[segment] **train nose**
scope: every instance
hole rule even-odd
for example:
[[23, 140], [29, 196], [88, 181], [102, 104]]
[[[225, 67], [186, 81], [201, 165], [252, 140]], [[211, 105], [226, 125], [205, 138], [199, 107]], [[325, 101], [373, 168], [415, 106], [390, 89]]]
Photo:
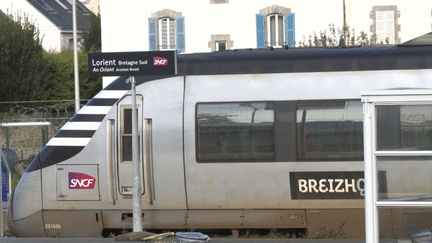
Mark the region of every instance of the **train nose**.
[[7, 220], [9, 229], [14, 236], [21, 237], [46, 237], [43, 225], [42, 210], [41, 183], [41, 170], [36, 170], [31, 172], [25, 172], [22, 176], [11, 196], [7, 216]]

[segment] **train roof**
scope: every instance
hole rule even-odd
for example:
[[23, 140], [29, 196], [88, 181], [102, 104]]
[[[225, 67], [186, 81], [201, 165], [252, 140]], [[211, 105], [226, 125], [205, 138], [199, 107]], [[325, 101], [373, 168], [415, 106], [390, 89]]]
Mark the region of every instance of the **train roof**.
[[[422, 69], [432, 69], [432, 45], [426, 45], [422, 46], [387, 46], [365, 47], [327, 48], [301, 48], [279, 49], [270, 50], [266, 49], [260, 50], [241, 50], [188, 54], [184, 54], [178, 55], [177, 64], [177, 76], [202, 75], [254, 74], [279, 73], [322, 72], [360, 71], [397, 70]], [[107, 87], [108, 90], [130, 89], [130, 85], [124, 85], [126, 77], [121, 77]], [[137, 85], [149, 81], [171, 77], [172, 76], [146, 76], [136, 77]]]

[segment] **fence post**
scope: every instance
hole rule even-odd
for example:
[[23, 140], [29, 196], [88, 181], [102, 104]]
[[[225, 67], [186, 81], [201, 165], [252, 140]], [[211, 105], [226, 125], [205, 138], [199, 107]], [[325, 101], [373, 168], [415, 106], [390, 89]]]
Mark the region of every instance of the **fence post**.
[[[7, 127], [5, 127], [5, 137], [6, 153], [6, 159], [9, 160], [9, 155], [10, 143], [9, 128]], [[5, 114], [5, 119], [7, 123], [10, 122], [9, 119], [9, 115], [6, 111]]]
[[[42, 137], [42, 149], [45, 146], [48, 141], [48, 126], [43, 126], [41, 127]], [[42, 117], [44, 122], [46, 121], [46, 115], [47, 117], [46, 113], [42, 113]]]

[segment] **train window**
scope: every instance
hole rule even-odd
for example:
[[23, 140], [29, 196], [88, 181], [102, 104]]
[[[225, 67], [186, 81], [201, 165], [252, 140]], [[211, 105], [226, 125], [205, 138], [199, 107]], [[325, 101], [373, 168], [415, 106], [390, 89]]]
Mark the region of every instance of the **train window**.
[[297, 115], [297, 138], [298, 160], [363, 160], [363, 118], [362, 105], [361, 101], [302, 101], [298, 102]]
[[[126, 108], [122, 109], [122, 130], [121, 134], [122, 138], [121, 142], [122, 144], [122, 152], [121, 157], [122, 155], [122, 161], [132, 161], [132, 109], [130, 108]], [[140, 142], [140, 140], [138, 137], [138, 142]]]
[[432, 150], [432, 105], [406, 105], [404, 106], [377, 106], [377, 144], [378, 150]]
[[243, 102], [241, 103], [227, 103], [197, 104], [197, 122], [197, 160], [201, 162], [256, 161], [265, 161], [274, 160], [275, 155], [274, 150], [274, 119], [275, 115], [274, 108], [274, 102]]

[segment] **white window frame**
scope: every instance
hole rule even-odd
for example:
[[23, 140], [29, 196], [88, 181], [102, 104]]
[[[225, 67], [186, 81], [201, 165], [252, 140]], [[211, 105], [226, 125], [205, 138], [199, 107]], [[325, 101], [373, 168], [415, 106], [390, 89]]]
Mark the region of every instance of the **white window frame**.
[[[283, 14], [279, 14], [275, 13], [277, 14], [270, 14], [266, 16], [266, 23], [267, 31], [266, 35], [267, 41], [267, 46], [277, 47], [281, 47], [284, 45], [285, 41], [285, 17]], [[272, 45], [271, 39], [271, 35], [272, 33], [270, 19], [271, 17], [275, 17], [275, 31], [276, 29], [275, 38], [275, 45]], [[279, 40], [279, 34], [280, 36], [279, 29], [279, 18], [282, 18], [282, 40]]]
[[389, 10], [391, 11], [376, 11], [376, 32], [377, 42], [379, 43], [383, 42], [384, 44], [386, 43], [386, 39], [389, 38], [389, 44], [395, 44], [395, 32], [394, 11]]
[[[163, 18], [158, 19], [158, 45], [158, 49], [161, 50], [175, 50], [176, 48], [176, 33], [175, 18], [165, 17]], [[162, 22], [163, 21], [165, 20], [167, 21], [167, 25], [166, 28], [167, 34], [166, 38], [167, 48], [164, 48], [163, 42], [164, 44], [164, 39], [162, 35], [163, 31]], [[174, 25], [174, 29], [173, 32], [170, 32], [170, 27], [171, 21]], [[174, 43], [171, 43], [171, 33], [174, 36], [173, 41], [174, 39]]]
[[[397, 22], [400, 17], [400, 12], [397, 5], [387, 5], [385, 6], [372, 6], [372, 10], [370, 13], [370, 17], [372, 20], [372, 25], [370, 25], [370, 30], [374, 37], [373, 44], [380, 44], [381, 41], [385, 43], [386, 38], [389, 38], [389, 44], [397, 44], [401, 43], [401, 39], [399, 37], [399, 33], [401, 30], [401, 25]], [[384, 16], [388, 18], [378, 18]], [[394, 14], [390, 14], [391, 11]]]

